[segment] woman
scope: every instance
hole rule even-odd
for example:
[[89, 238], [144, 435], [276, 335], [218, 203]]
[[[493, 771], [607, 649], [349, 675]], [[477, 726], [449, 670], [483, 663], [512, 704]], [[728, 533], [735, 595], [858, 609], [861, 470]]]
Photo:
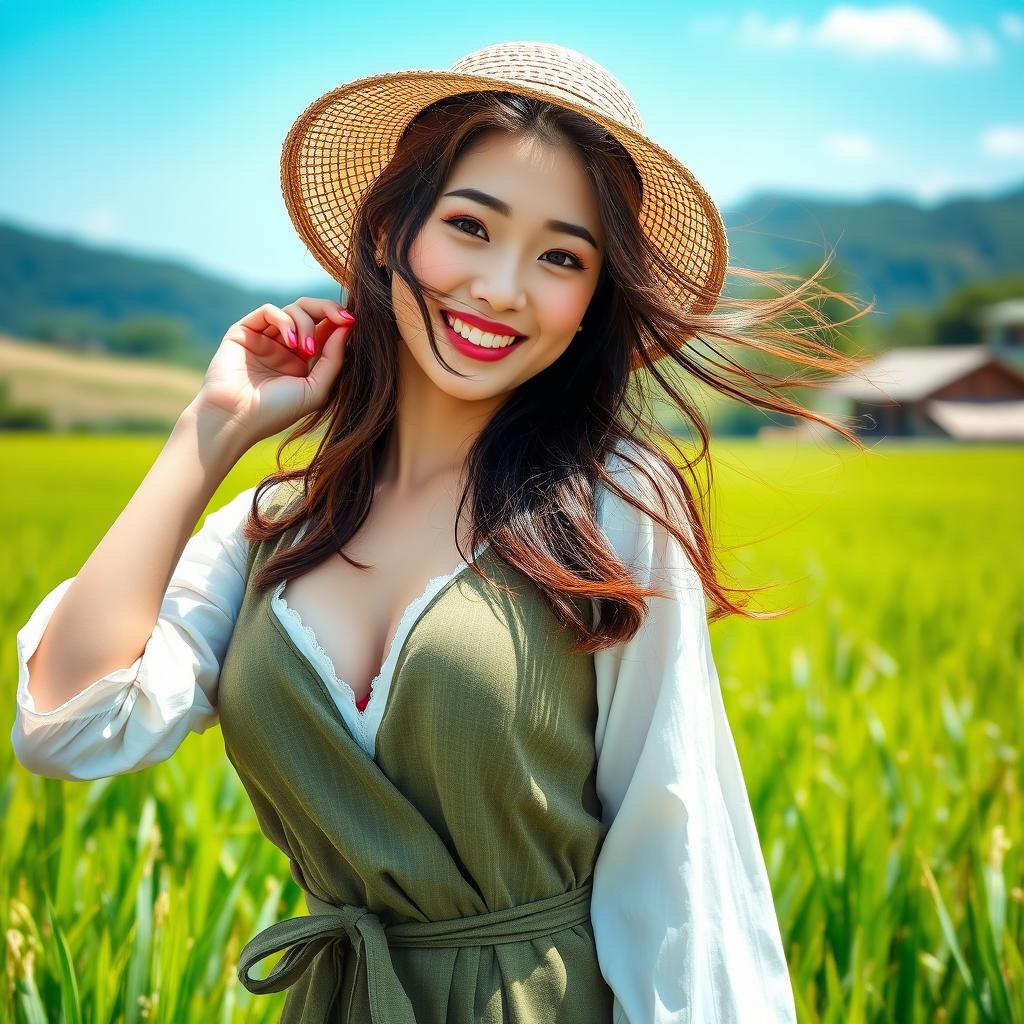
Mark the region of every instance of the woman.
[[[443, 72], [407, 72], [361, 79], [322, 96], [298, 118], [285, 143], [281, 175], [290, 216], [315, 257], [348, 289], [352, 313], [320, 298], [258, 308], [229, 329], [196, 396], [133, 499], [77, 576], [49, 593], [17, 636], [21, 671], [13, 742], [21, 763], [40, 774], [84, 780], [134, 770], [169, 757], [187, 734], [220, 722], [226, 747], [266, 835], [286, 853], [310, 914], [275, 924], [247, 943], [237, 973], [251, 992], [288, 991], [282, 1020], [408, 1024], [559, 1021], [628, 1024], [796, 1020], [768, 879], [710, 651], [705, 593], [718, 615], [741, 611], [715, 577], [710, 538], [683, 476], [658, 449], [648, 387], [629, 375], [641, 366], [697, 425], [707, 456], [707, 427], [657, 364], [667, 362], [738, 398], [849, 431], [773, 392], [784, 380], [738, 368], [767, 394], [749, 395], [684, 344], [699, 332], [755, 347], [735, 332], [804, 308], [815, 279], [775, 301], [723, 299], [725, 232], [714, 204], [682, 165], [647, 139], [629, 93], [601, 66], [565, 47], [519, 43], [486, 47]], [[194, 525], [228, 470], [250, 446], [303, 419], [291, 440], [325, 426], [309, 465], [275, 473]], [[816, 368], [845, 371], [857, 364], [796, 332], [774, 333], [792, 347], [756, 345]], [[262, 981], [250, 969], [280, 949], [288, 952]]]

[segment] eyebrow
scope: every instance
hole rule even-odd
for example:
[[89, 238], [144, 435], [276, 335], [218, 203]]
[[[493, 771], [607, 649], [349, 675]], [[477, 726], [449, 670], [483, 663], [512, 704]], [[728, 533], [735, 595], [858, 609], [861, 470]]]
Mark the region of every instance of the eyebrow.
[[[509, 205], [503, 201], [478, 189], [472, 188], [461, 188], [444, 193], [444, 197], [460, 197], [473, 200], [492, 209], [506, 217], [511, 216], [512, 211]], [[544, 226], [549, 229], [569, 234], [580, 238], [589, 243], [595, 250], [599, 250], [599, 246], [590, 231], [584, 226], [550, 218]]]

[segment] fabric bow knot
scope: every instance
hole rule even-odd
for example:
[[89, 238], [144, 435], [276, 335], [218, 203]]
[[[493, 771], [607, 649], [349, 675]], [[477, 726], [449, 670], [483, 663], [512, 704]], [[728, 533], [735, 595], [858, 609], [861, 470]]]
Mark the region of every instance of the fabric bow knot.
[[[242, 985], [252, 993], [262, 994], [284, 990], [301, 976], [315, 956], [327, 945], [347, 938], [357, 958], [357, 972], [365, 965], [372, 1024], [417, 1024], [411, 1003], [394, 969], [389, 946], [429, 948], [488, 945], [540, 937], [589, 920], [592, 885], [590, 879], [579, 888], [506, 909], [473, 916], [429, 922], [407, 922], [384, 926], [379, 917], [364, 906], [330, 904], [307, 892], [306, 901], [310, 915], [277, 922], [253, 937], [241, 951], [237, 972]], [[250, 977], [249, 969], [261, 960], [287, 947], [287, 952], [264, 980]]]

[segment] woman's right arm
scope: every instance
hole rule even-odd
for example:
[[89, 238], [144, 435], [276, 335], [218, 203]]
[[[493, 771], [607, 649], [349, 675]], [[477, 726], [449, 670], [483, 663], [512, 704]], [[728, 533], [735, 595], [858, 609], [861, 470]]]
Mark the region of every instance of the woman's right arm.
[[193, 403], [181, 414], [160, 454], [123, 511], [93, 551], [56, 608], [49, 626], [28, 665], [30, 680], [28, 686], [36, 710], [46, 713], [66, 703], [95, 679], [137, 659], [150, 636], [174, 568], [201, 515], [230, 470], [246, 450], [237, 431], [218, 415], [198, 408]]
[[17, 636], [19, 675], [16, 717], [11, 736], [16, 758], [29, 770], [48, 777], [86, 780], [133, 771], [169, 757], [190, 730], [202, 732], [216, 721], [216, 690], [220, 666], [242, 598], [247, 547], [241, 531], [253, 499], [253, 487], [207, 517], [200, 532], [191, 537], [198, 518], [246, 446], [217, 418], [190, 406], [182, 415], [139, 489], [76, 576], [64, 581], [44, 598]]

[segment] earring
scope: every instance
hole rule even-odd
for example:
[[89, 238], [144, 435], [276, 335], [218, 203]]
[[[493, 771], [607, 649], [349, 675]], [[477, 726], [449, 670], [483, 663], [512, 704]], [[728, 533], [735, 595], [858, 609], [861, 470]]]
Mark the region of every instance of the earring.
[[577, 328], [576, 333], [578, 333], [582, 331], [583, 329], [582, 325]]
[[375, 254], [375, 260], [378, 267], [383, 268], [385, 265], [383, 254], [378, 247]]

